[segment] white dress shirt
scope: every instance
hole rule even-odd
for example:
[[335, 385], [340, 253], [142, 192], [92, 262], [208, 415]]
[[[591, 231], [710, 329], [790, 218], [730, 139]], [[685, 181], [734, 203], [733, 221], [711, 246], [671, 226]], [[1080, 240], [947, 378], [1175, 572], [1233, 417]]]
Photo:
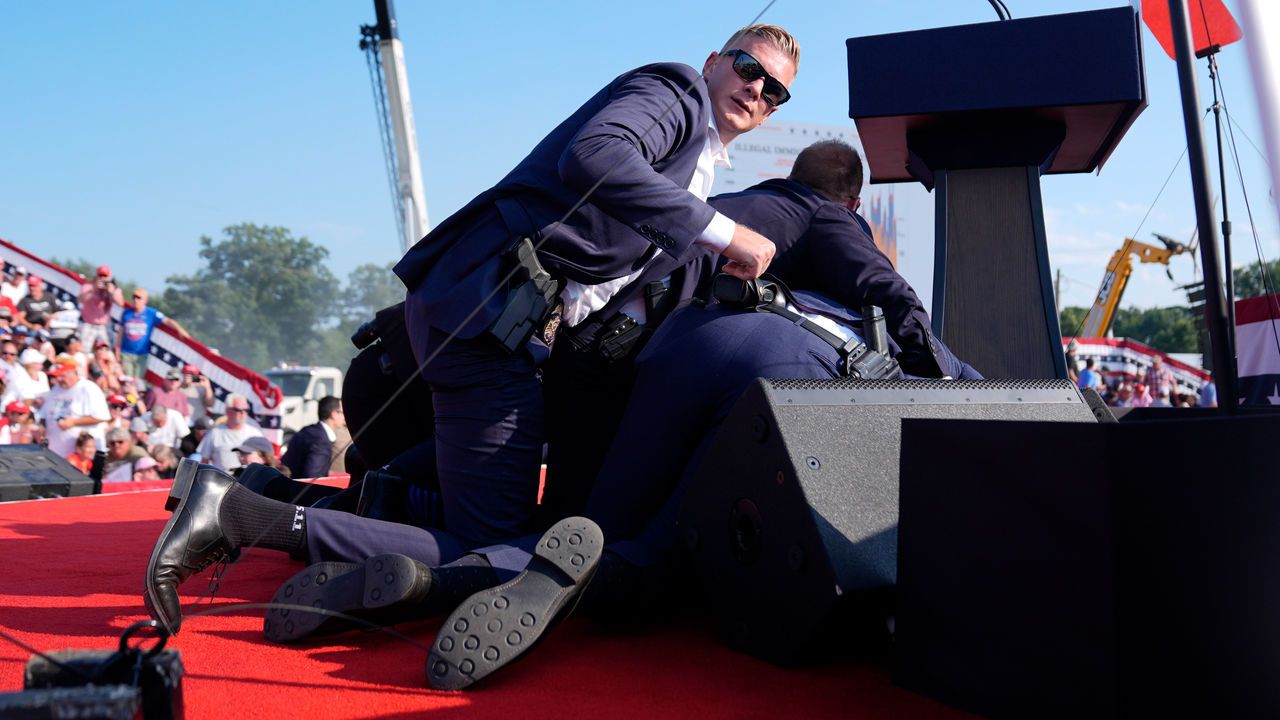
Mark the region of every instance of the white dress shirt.
[[[581, 322], [591, 313], [604, 307], [619, 291], [637, 278], [644, 271], [643, 267], [632, 274], [596, 285], [587, 285], [569, 280], [561, 294], [564, 305], [561, 322], [570, 327]], [[688, 188], [689, 192], [704, 202], [708, 198], [714, 179], [715, 166], [730, 167], [728, 151], [721, 141], [712, 116], [708, 125], [706, 139]], [[717, 211], [695, 242], [719, 252], [730, 245], [736, 223]], [[643, 324], [646, 318], [646, 310], [643, 297], [638, 297], [625, 304], [620, 310]]]

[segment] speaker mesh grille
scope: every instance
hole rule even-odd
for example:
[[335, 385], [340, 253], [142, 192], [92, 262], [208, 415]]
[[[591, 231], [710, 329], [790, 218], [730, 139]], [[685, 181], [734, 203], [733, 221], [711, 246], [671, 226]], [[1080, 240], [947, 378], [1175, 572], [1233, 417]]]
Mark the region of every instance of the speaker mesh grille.
[[1074, 385], [1067, 379], [1005, 379], [959, 380], [924, 379], [906, 380], [896, 379], [863, 380], [848, 378], [826, 380], [814, 379], [769, 379], [765, 381], [775, 390], [930, 390], [941, 389], [962, 390], [966, 389], [1051, 390], [1074, 389]]

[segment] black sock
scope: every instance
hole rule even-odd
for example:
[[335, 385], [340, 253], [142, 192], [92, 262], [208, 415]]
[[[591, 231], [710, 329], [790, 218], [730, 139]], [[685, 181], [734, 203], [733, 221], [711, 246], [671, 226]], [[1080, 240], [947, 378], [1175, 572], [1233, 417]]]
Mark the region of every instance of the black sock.
[[431, 569], [433, 580], [430, 592], [421, 608], [424, 617], [446, 614], [457, 608], [462, 602], [475, 593], [498, 584], [498, 578], [487, 559], [482, 554], [466, 554], [460, 559], [446, 565]]
[[583, 592], [579, 606], [580, 611], [606, 623], [621, 626], [632, 626], [651, 618], [655, 609], [660, 606], [662, 596], [672, 589], [672, 573], [669, 567], [662, 563], [652, 566], [637, 566], [617, 553], [606, 550], [602, 556], [594, 576]]
[[288, 552], [303, 551], [306, 546], [306, 523], [305, 508], [266, 498], [240, 486], [232, 486], [223, 500], [219, 513], [219, 519], [224, 533], [228, 540], [238, 548], [249, 545]]

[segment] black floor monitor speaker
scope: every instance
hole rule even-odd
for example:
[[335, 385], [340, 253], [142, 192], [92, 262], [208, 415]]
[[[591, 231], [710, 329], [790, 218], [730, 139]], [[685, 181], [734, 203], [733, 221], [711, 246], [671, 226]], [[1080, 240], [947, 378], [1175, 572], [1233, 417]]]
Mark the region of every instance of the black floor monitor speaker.
[[0, 502], [32, 499], [88, 495], [94, 493], [94, 481], [77, 470], [65, 459], [39, 445], [0, 445]]
[[916, 420], [903, 422], [895, 682], [956, 706], [990, 717], [1081, 718], [1154, 717], [1280, 717], [1280, 572], [1280, 468], [1274, 455], [1280, 415], [1204, 418], [1188, 414], [1187, 419], [1084, 425], [1017, 423], [995, 434], [983, 423]]
[[[876, 621], [868, 615], [891, 593], [897, 577], [898, 470], [901, 427], [904, 418], [960, 418], [999, 421], [1037, 420], [1097, 423], [1096, 417], [1068, 380], [988, 380], [976, 381], [901, 380], [841, 381], [759, 380], [746, 391], [722, 425], [699, 466], [679, 517], [682, 537], [721, 616], [722, 630], [736, 648], [780, 664], [794, 664], [833, 649], [820, 644], [853, 626], [857, 637]], [[1003, 425], [992, 421], [989, 432], [999, 434]]]

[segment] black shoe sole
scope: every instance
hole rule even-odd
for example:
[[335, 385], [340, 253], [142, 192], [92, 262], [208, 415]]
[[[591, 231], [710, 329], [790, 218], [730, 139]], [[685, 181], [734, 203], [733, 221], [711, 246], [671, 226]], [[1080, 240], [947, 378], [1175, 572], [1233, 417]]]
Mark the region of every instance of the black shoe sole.
[[[389, 625], [412, 617], [412, 609], [421, 603], [430, 590], [430, 573], [419, 563], [403, 555], [388, 554], [372, 557], [362, 563], [324, 562], [311, 565], [282, 584], [271, 600], [272, 606], [264, 619], [264, 634], [269, 641], [290, 644], [312, 636], [330, 635], [355, 628], [373, 629], [353, 618], [380, 625]], [[351, 618], [336, 616], [330, 613], [341, 613]], [[303, 608], [314, 608], [323, 612], [309, 611]]]
[[192, 487], [200, 464], [184, 458], [179, 464], [169, 496], [166, 499], [165, 508], [172, 512], [154, 546], [148, 562], [144, 579], [144, 597], [145, 605], [151, 615], [159, 621], [172, 634], [178, 633], [182, 618], [167, 618], [156, 595], [152, 581], [159, 561], [160, 552], [166, 543], [181, 515], [181, 510]]
[[462, 690], [518, 658], [537, 642], [549, 628], [564, 618], [594, 573], [604, 549], [603, 533], [592, 520], [578, 517], [561, 521], [541, 538], [529, 566], [514, 579], [502, 585], [478, 592], [462, 603], [442, 625], [427, 660], [426, 671], [429, 686], [438, 690]]

